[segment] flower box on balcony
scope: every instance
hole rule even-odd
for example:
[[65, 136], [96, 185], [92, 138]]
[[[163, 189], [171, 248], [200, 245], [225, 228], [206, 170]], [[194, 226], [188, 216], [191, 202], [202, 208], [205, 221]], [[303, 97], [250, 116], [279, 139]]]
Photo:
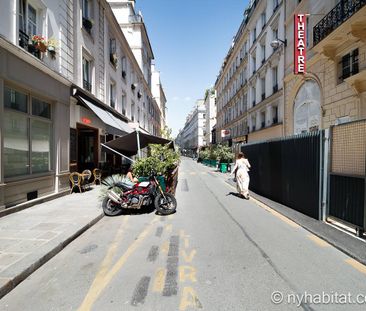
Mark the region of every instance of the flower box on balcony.
[[91, 30], [93, 26], [93, 21], [90, 19], [83, 17], [83, 29], [84, 27], [86, 31], [90, 34], [91, 32]]

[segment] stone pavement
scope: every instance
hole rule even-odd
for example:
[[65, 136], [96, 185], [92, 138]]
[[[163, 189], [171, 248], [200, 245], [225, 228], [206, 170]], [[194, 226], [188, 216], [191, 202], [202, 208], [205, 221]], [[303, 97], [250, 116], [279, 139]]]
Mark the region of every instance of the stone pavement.
[[0, 218], [0, 298], [10, 291], [33, 272], [63, 249], [67, 245], [103, 217], [100, 198], [100, 186], [94, 186], [92, 190], [82, 193], [75, 193], [43, 203], [4, 217]]

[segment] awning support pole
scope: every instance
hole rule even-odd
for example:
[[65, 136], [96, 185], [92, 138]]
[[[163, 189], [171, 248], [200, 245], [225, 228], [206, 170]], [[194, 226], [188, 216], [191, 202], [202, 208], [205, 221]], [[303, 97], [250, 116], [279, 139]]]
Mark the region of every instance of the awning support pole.
[[141, 159], [141, 154], [140, 143], [139, 128], [136, 128], [137, 138], [138, 155], [139, 159]]
[[134, 160], [120, 153], [113, 149], [108, 146], [104, 145], [106, 144], [101, 143], [102, 146], [108, 149], [121, 156], [122, 157], [126, 158], [127, 159], [133, 163], [135, 162]]

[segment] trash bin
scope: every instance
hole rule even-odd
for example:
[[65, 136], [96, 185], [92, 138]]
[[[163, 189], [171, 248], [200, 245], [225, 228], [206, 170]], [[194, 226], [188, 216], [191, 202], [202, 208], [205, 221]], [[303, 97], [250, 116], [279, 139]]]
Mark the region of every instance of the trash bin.
[[226, 173], [227, 171], [227, 163], [221, 163], [220, 166], [220, 170], [222, 173]]

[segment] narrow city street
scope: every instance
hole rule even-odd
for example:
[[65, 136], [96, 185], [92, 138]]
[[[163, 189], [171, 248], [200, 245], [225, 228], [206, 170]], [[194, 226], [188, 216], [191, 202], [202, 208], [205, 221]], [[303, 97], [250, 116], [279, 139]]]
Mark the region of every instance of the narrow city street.
[[[365, 304], [325, 304], [309, 303], [310, 295], [346, 295], [355, 301], [366, 294], [366, 269], [350, 258], [281, 215], [258, 205], [253, 200], [247, 201], [234, 196], [235, 190], [224, 180], [229, 177], [186, 158], [182, 158], [177, 191], [178, 209], [176, 214], [166, 217], [157, 215], [153, 212], [112, 217], [105, 217], [8, 294], [0, 302], [0, 310], [148, 310], [155, 311], [200, 310], [220, 311], [227, 310], [365, 310]], [[308, 295], [299, 308], [301, 298]]]

